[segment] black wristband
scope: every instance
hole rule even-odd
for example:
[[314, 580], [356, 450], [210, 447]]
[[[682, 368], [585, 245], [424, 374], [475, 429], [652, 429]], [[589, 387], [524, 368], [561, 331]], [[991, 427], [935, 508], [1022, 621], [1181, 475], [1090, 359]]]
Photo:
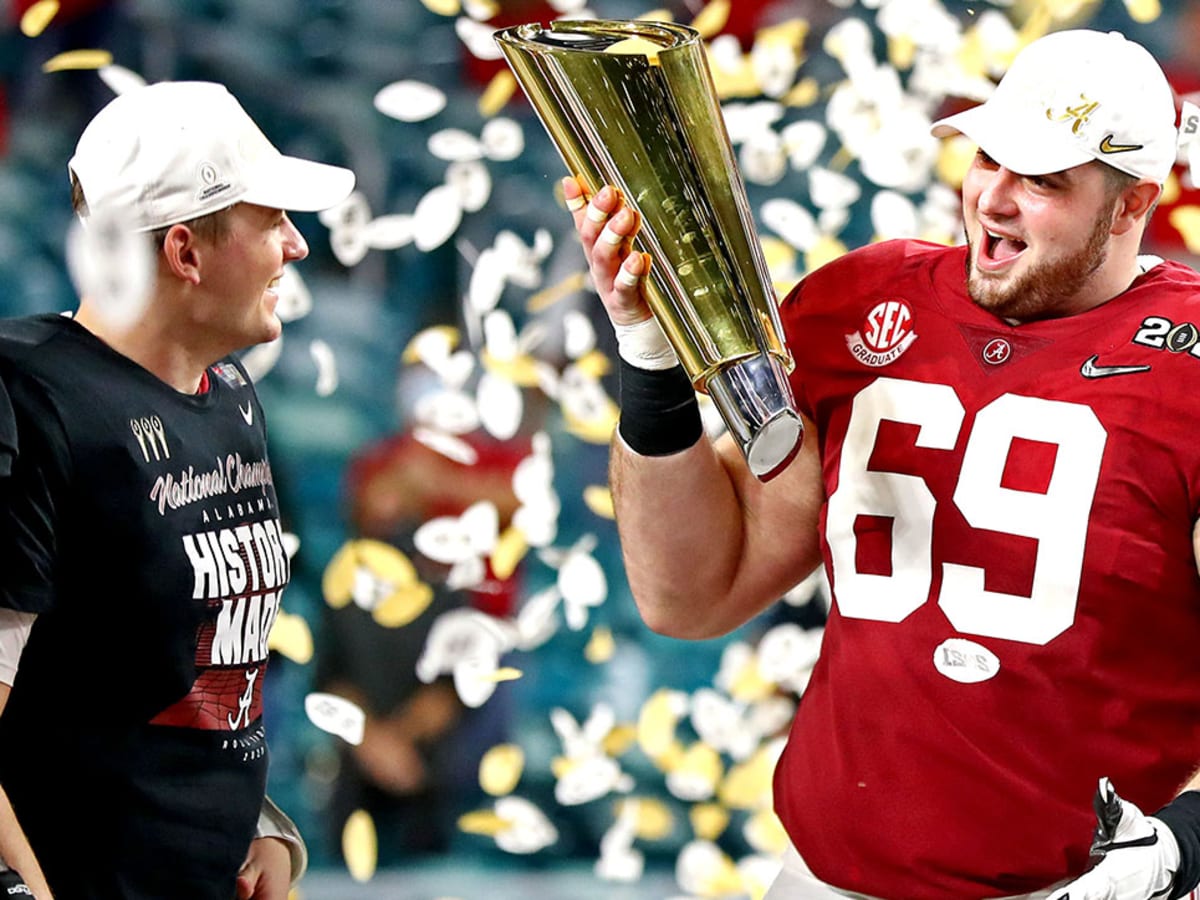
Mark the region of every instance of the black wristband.
[[1175, 837], [1179, 847], [1180, 865], [1175, 875], [1169, 900], [1185, 897], [1200, 884], [1200, 791], [1190, 790], [1183, 793], [1153, 815], [1165, 823]]
[[625, 443], [638, 454], [649, 456], [663, 456], [680, 452], [694, 445], [703, 434], [703, 425], [694, 388], [682, 365], [663, 370], [649, 370], [638, 368], [619, 356], [619, 403], [621, 411], [618, 428]]

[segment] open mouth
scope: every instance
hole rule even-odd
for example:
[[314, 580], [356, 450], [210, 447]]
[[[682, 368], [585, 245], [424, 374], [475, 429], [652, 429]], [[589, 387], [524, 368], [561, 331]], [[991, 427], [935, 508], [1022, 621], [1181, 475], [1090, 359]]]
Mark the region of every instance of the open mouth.
[[986, 259], [997, 262], [1005, 262], [1016, 257], [1025, 250], [1027, 245], [1019, 240], [994, 233], [985, 229], [984, 233], [983, 254]]

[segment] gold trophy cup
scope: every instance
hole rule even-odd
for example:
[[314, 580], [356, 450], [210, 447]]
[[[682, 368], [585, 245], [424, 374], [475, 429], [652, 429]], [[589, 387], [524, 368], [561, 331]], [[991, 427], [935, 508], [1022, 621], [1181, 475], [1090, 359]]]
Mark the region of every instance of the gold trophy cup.
[[607, 183], [617, 187], [642, 219], [634, 246], [654, 259], [644, 286], [646, 298], [697, 390], [709, 394], [741, 449], [753, 474], [764, 482], [779, 472], [800, 446], [803, 431], [786, 376], [794, 364], [784, 343], [773, 289], [698, 32], [686, 26], [645, 21], [555, 20], [547, 29], [536, 23], [503, 29], [494, 38], [567, 166], [590, 195]]

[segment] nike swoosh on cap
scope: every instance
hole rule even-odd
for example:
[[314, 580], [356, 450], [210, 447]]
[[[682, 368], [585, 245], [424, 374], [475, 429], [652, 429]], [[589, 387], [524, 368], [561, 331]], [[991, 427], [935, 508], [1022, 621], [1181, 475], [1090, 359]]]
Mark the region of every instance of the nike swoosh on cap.
[[1082, 363], [1080, 373], [1087, 378], [1100, 378], [1119, 375], [1132, 374], [1149, 371], [1151, 367], [1150, 365], [1123, 365], [1105, 366], [1097, 365], [1098, 354], [1094, 354]]
[[1114, 154], [1134, 151], [1143, 149], [1144, 145], [1138, 144], [1112, 144], [1113, 134], [1108, 134], [1102, 140], [1099, 146], [1100, 151], [1105, 154]]

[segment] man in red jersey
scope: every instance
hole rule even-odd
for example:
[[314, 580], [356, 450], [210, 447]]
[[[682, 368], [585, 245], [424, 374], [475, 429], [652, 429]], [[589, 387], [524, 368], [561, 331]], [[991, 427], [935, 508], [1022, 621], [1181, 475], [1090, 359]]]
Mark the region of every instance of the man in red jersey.
[[754, 479], [730, 437], [704, 441], [692, 386], [651, 315], [639, 285], [649, 261], [630, 247], [638, 216], [610, 186], [587, 198], [574, 178], [563, 185], [599, 292], [619, 336], [622, 417], [612, 450], [611, 479], [629, 582], [648, 626], [680, 638], [704, 638], [726, 633], [766, 608], [822, 563], [835, 596], [820, 658], [774, 776], [776, 809], [792, 841], [769, 900], [854, 897], [923, 900], [1010, 897], [1086, 900], [1186, 896], [1200, 876], [1200, 670], [1200, 578], [1197, 571], [1200, 447], [1194, 437], [1200, 402], [1200, 277], [1182, 265], [1138, 256], [1142, 234], [1177, 154], [1172, 90], [1148, 51], [1118, 34], [1078, 30], [1048, 35], [1025, 48], [988, 102], [935, 124], [935, 135], [962, 132], [980, 146], [962, 186], [967, 246], [890, 241], [859, 249], [809, 274], [785, 299], [780, 313], [796, 366], [790, 380], [808, 431], [798, 456], [766, 484]]

